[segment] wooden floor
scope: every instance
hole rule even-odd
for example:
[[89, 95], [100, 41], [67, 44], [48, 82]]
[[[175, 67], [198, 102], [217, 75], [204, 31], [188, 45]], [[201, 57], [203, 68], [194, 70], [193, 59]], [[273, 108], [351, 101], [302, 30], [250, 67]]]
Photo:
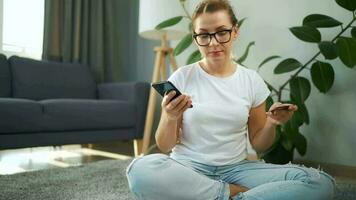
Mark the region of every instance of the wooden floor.
[[29, 171], [39, 170], [53, 168], [61, 168], [80, 165], [91, 162], [112, 159], [129, 159], [133, 157], [134, 153], [133, 145], [131, 141], [124, 141], [124, 142], [78, 145], [72, 145], [29, 148], [5, 150], [0, 150], [0, 175], [11, 174]]

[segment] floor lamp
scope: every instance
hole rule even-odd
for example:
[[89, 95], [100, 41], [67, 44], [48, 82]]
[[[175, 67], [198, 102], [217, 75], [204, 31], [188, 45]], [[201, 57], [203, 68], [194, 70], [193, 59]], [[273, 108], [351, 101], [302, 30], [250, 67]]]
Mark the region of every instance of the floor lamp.
[[[156, 30], [155, 27], [161, 22], [176, 16], [183, 16], [184, 14], [178, 1], [156, 0], [140, 0], [139, 32], [140, 36], [149, 39], [160, 40], [161, 42], [160, 46], [154, 48], [155, 58], [152, 78], [152, 82], [155, 82], [167, 79], [166, 64], [166, 60], [168, 59], [171, 67], [174, 72], [177, 68], [176, 60], [173, 55], [173, 49], [168, 45], [168, 41], [182, 39], [187, 33], [187, 27], [188, 27], [187, 23], [182, 22], [176, 25], [160, 30]], [[154, 120], [154, 114], [155, 110], [157, 93], [151, 88], [149, 98], [146, 116], [145, 126], [142, 140], [134, 142], [135, 150], [135, 155], [146, 154], [149, 147], [152, 133], [152, 128]]]

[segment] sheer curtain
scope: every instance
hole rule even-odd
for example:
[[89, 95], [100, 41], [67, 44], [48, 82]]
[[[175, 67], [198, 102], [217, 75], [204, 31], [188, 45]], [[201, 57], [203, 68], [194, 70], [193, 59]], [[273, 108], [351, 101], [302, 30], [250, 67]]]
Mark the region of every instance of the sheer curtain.
[[[119, 80], [121, 76], [121, 72], [124, 48], [122, 48], [123, 41], [128, 38], [128, 33], [124, 26], [120, 23], [120, 19], [129, 14], [130, 1], [112, 0], [45, 0], [45, 11], [43, 49], [43, 53], [42, 58], [46, 60], [51, 60], [63, 62], [75, 62], [88, 65], [91, 69], [97, 82], [109, 82]], [[123, 11], [127, 13], [119, 12]]]

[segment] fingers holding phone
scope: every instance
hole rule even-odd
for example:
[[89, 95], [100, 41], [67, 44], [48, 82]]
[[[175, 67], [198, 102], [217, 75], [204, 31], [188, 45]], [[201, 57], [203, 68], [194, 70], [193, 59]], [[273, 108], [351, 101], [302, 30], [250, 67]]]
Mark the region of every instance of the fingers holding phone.
[[179, 111], [185, 108], [185, 107], [189, 108], [192, 104], [191, 97], [185, 94], [182, 94], [177, 97], [175, 97], [176, 91], [171, 91], [167, 93], [169, 94], [165, 94], [163, 99], [162, 102], [162, 106], [169, 110], [174, 110]]
[[273, 114], [279, 111], [292, 111], [297, 109], [297, 107], [293, 104], [283, 103], [277, 102], [275, 103], [270, 107], [269, 112], [271, 112]]
[[163, 111], [167, 113], [167, 115], [168, 113], [170, 118], [176, 118], [180, 116], [186, 109], [191, 108], [193, 107], [191, 97], [185, 94], [182, 94], [174, 85], [174, 84], [169, 81], [159, 81], [161, 82], [156, 82], [151, 84], [151, 85], [163, 98], [161, 105]]
[[182, 94], [177, 97], [175, 97], [176, 93], [174, 90], [169, 92], [167, 93], [169, 94], [165, 94], [162, 101], [161, 106], [164, 112], [166, 112], [170, 118], [177, 118], [183, 114], [183, 112], [192, 106], [192, 102], [191, 97], [185, 94]]
[[277, 124], [279, 125], [287, 122], [293, 115], [296, 110], [297, 112], [298, 107], [296, 105], [292, 104], [283, 104], [279, 102], [277, 102], [272, 105], [267, 113], [266, 113], [269, 118], [272, 122], [272, 123]]
[[191, 97], [187, 95], [183, 94], [180, 96], [182, 96], [181, 99], [176, 99], [172, 100], [169, 104], [173, 104], [171, 105], [175, 107], [173, 108], [179, 112], [183, 112], [187, 109], [191, 107], [192, 104]]
[[173, 89], [172, 91], [166, 92], [163, 97], [161, 105], [163, 107], [167, 106], [173, 99], [175, 97], [176, 93]]

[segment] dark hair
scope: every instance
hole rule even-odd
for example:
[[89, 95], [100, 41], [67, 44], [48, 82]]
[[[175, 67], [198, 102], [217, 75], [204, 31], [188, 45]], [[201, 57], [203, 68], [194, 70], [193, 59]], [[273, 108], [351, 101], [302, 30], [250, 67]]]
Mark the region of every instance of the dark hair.
[[212, 13], [218, 11], [223, 10], [227, 11], [229, 16], [230, 16], [230, 20], [233, 26], [237, 25], [238, 23], [238, 21], [235, 15], [231, 5], [230, 5], [229, 1], [225, 0], [204, 0], [198, 4], [193, 14], [192, 19], [192, 27], [194, 30], [194, 23], [195, 21], [201, 14], [206, 13]]

